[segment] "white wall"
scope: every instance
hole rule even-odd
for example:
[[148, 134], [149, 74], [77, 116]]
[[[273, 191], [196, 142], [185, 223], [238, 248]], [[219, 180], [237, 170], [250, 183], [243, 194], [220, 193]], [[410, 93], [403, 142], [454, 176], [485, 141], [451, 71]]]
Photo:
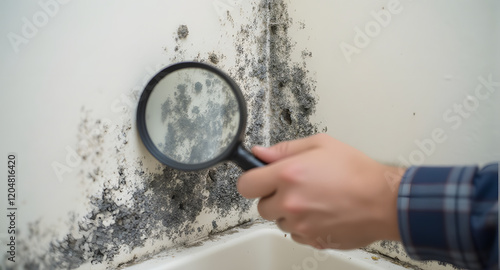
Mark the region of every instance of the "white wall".
[[[296, 23], [297, 34], [290, 34], [300, 46], [308, 48], [314, 55], [308, 62], [310, 71], [316, 73], [318, 102], [316, 119], [328, 128], [329, 134], [358, 148], [380, 161], [401, 164], [402, 158], [413, 164], [481, 164], [500, 160], [500, 85], [499, 21], [500, 9], [498, 1], [367, 1], [290, 1], [290, 10], [295, 21], [304, 23], [305, 31]], [[427, 145], [426, 153], [414, 143], [430, 140], [435, 129], [442, 129], [444, 141]], [[481, 77], [487, 80], [490, 76], [496, 84], [491, 94], [484, 86], [477, 95], [474, 90], [481, 84]], [[454, 105], [466, 102], [463, 116], [454, 111]], [[377, 21], [372, 13], [377, 15], [384, 25]], [[363, 34], [357, 33], [358, 28]]]

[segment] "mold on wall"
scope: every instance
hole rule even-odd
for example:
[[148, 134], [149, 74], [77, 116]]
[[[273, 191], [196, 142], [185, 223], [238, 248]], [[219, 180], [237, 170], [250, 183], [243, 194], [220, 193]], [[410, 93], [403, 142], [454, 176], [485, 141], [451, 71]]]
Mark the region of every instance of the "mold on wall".
[[[69, 146], [80, 160], [73, 181], [78, 183], [84, 196], [84, 210], [67, 213], [67, 219], [61, 230], [55, 231], [50, 229], [51, 222], [42, 217], [26, 225], [27, 230], [19, 230], [17, 246], [19, 254], [16, 264], [8, 265], [6, 259], [2, 253], [2, 265], [7, 265], [8, 269], [62, 269], [87, 268], [98, 269], [119, 267], [145, 258], [160, 251], [246, 222], [256, 216], [252, 201], [242, 198], [236, 191], [236, 180], [242, 171], [233, 164], [225, 164], [200, 172], [180, 172], [161, 165], [149, 155], [140, 142], [135, 126], [135, 105], [123, 109], [118, 120], [111, 121], [95, 109], [96, 104], [86, 103], [81, 108], [76, 143]], [[243, 61], [235, 68], [227, 56], [236, 52], [235, 48], [224, 51], [214, 47], [203, 50], [193, 44], [193, 39], [204, 35], [189, 24], [180, 24], [167, 39], [168, 45], [163, 49], [168, 59], [161, 65], [156, 65], [155, 70], [175, 62], [192, 60], [212, 63], [229, 72], [249, 64]], [[251, 8], [260, 6], [258, 2], [245, 4], [226, 13], [242, 18], [226, 24], [227, 18], [216, 18], [222, 30], [220, 38], [216, 33], [209, 33], [223, 43], [232, 42], [231, 36], [235, 27], [247, 27], [247, 17], [253, 17], [252, 30], [246, 38], [256, 35], [260, 37], [267, 13], [260, 9], [258, 14]], [[255, 58], [260, 44], [248, 41], [238, 52], [247, 54], [249, 59]], [[141, 87], [131, 90], [123, 90], [131, 104], [136, 104]], [[264, 84], [258, 80], [251, 86], [260, 85], [258, 90], [247, 88], [243, 90], [252, 104], [253, 91], [262, 91]], [[248, 140], [258, 140], [265, 131], [260, 128], [247, 133]], [[250, 103], [248, 115], [253, 115], [256, 110]], [[247, 86], [253, 80], [244, 78]], [[29, 211], [29, 205], [24, 208]]]
[[[271, 11], [269, 21], [269, 41], [270, 51], [269, 66], [270, 88], [271, 94], [270, 98], [271, 118], [273, 128], [270, 130], [271, 138], [271, 145], [283, 141], [305, 137], [314, 134], [318, 132], [318, 126], [310, 122], [310, 117], [315, 111], [317, 100], [314, 92], [316, 87], [314, 77], [310, 74], [307, 68], [307, 56], [312, 55], [306, 48], [301, 48], [295, 45], [293, 39], [289, 34], [289, 28], [293, 25], [293, 20], [289, 15], [288, 7], [285, 1], [270, 1], [269, 6]], [[291, 60], [292, 50], [302, 50], [305, 56], [300, 62]]]
[[[90, 98], [74, 99], [66, 102], [76, 105], [78, 123], [71, 124], [62, 138], [68, 137], [67, 144], [54, 148], [68, 149], [66, 163], [52, 162], [64, 177], [60, 183], [74, 185], [75, 191], [58, 186], [54, 192], [74, 192], [74, 203], [79, 207], [64, 213], [59, 212], [55, 221], [35, 212], [37, 201], [44, 200], [46, 194], [36, 193], [24, 203], [24, 212], [27, 218], [18, 231], [17, 247], [19, 255], [15, 264], [9, 264], [3, 254], [1, 260], [8, 269], [113, 269], [136, 263], [167, 249], [243, 224], [257, 217], [254, 201], [244, 199], [237, 192], [235, 184], [242, 170], [230, 162], [200, 172], [180, 172], [162, 165], [149, 154], [140, 141], [135, 125], [135, 107], [144, 86], [154, 73], [165, 66], [179, 61], [197, 61], [215, 65], [229, 74], [241, 87], [249, 108], [245, 146], [270, 145], [283, 140], [307, 136], [318, 131], [308, 118], [315, 109], [314, 82], [306, 67], [306, 60], [294, 62], [289, 59], [289, 50], [295, 46], [288, 36], [287, 30], [292, 21], [287, 14], [285, 1], [256, 0], [252, 1], [234, 1], [221, 7], [218, 2], [199, 4], [213, 11], [208, 24], [217, 31], [203, 32], [204, 21], [171, 19], [166, 35], [152, 42], [157, 60], [151, 60], [146, 74], [139, 75], [125, 87], [115, 91], [120, 97], [119, 107], [113, 102]], [[101, 96], [107, 91], [100, 86], [94, 90], [89, 90], [91, 96]], [[103, 52], [89, 50], [78, 56], [85, 59]], [[113, 115], [102, 108], [111, 104]], [[42, 86], [42, 90], [49, 94], [54, 90]], [[117, 78], [105, 76], [112, 85]], [[69, 6], [70, 12], [77, 12], [77, 8]], [[179, 8], [188, 5], [176, 2]], [[83, 28], [89, 22], [81, 20]], [[137, 5], [130, 10], [144, 8]], [[76, 71], [85, 67], [74, 66]], [[33, 60], [26, 61], [42, 61], [33, 56]], [[61, 57], [58, 52], [53, 52], [57, 57]], [[110, 23], [105, 18], [102, 23]], [[141, 32], [141, 27], [134, 30]]]
[[402, 265], [410, 269], [418, 269], [416, 270], [425, 269], [441, 270], [452, 269], [461, 269], [454, 266], [454, 265], [438, 261], [417, 261], [410, 258], [405, 251], [405, 250], [401, 243], [393, 241], [379, 241], [368, 246], [363, 249], [370, 252], [381, 254], [380, 255], [393, 261], [398, 264]]
[[[89, 182], [100, 184], [99, 191], [89, 193], [89, 212], [81, 218], [74, 221], [64, 238], [50, 241], [50, 251], [39, 256], [26, 264], [48, 269], [65, 268], [72, 269], [89, 263], [95, 266], [104, 265], [115, 266], [125, 263], [130, 263], [142, 256], [133, 249], [140, 247], [155, 247], [147, 253], [153, 253], [185, 241], [227, 228], [226, 219], [231, 214], [239, 224], [253, 217], [248, 213], [253, 202], [244, 199], [231, 190], [240, 171], [233, 166], [224, 164], [215, 169], [215, 173], [207, 171], [199, 172], [180, 172], [161, 165], [152, 170], [143, 166], [148, 160], [143, 157], [134, 157], [130, 145], [137, 144], [136, 132], [132, 130], [132, 124], [129, 122], [110, 132], [108, 127], [103, 129], [101, 134], [88, 134], [99, 129], [99, 120], [94, 119], [89, 112], [85, 112], [80, 127], [80, 135], [89, 138], [77, 151], [84, 161], [80, 174], [82, 183]], [[40, 231], [34, 230], [28, 233], [27, 238], [30, 242], [38, 240]], [[212, 214], [213, 218], [207, 225], [197, 219], [205, 214]], [[29, 243], [21, 242], [20, 244], [28, 254], [36, 253], [29, 248]], [[124, 262], [119, 253], [127, 253], [133, 258]], [[218, 220], [222, 220], [221, 229], [217, 225]], [[113, 145], [106, 149], [103, 145]], [[36, 223], [31, 226], [36, 228]]]

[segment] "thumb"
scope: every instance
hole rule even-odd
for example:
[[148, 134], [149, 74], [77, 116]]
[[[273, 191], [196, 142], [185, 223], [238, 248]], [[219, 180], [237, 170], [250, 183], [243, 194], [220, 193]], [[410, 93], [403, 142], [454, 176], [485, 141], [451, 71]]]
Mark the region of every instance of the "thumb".
[[282, 142], [277, 144], [270, 147], [254, 146], [252, 149], [253, 154], [265, 162], [271, 163], [276, 161], [287, 157], [292, 156], [305, 151], [310, 150], [321, 144], [321, 140], [322, 134], [316, 135], [302, 139]]

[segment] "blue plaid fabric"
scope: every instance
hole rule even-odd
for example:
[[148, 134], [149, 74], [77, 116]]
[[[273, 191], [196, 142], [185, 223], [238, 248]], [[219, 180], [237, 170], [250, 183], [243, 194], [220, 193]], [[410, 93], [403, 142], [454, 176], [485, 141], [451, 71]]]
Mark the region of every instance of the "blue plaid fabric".
[[498, 164], [491, 164], [480, 170], [474, 166], [448, 167], [411, 167], [405, 173], [399, 186], [398, 205], [398, 221], [403, 244], [409, 256], [417, 260], [436, 260], [450, 263], [458, 267], [468, 269], [498, 269]]

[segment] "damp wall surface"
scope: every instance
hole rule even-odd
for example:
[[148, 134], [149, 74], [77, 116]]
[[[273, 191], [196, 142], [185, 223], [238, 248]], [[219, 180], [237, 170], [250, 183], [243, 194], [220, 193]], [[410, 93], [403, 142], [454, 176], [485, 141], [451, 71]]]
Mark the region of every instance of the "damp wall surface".
[[[295, 22], [288, 32], [297, 48], [305, 48], [313, 55], [307, 58], [308, 70], [316, 80], [316, 92], [318, 102], [312, 120], [322, 129], [326, 128], [328, 134], [359, 149], [378, 161], [399, 166], [471, 164], [481, 165], [500, 161], [500, 1], [409, 1], [404, 0], [374, 1], [306, 1], [290, 0], [288, 4], [289, 15]], [[425, 269], [446, 269], [443, 264], [434, 262], [418, 263], [408, 259], [402, 246], [392, 242], [381, 242], [369, 248]], [[306, 54], [301, 50], [294, 50], [291, 54], [293, 59], [302, 59]]]
[[[8, 188], [1, 188], [0, 266], [10, 269], [112, 269], [142, 261], [162, 251], [247, 222], [257, 217], [254, 201], [245, 200], [237, 193], [235, 183], [242, 170], [229, 162], [204, 171], [187, 173], [174, 170], [162, 165], [149, 154], [140, 141], [135, 121], [138, 98], [148, 80], [162, 68], [179, 61], [200, 61], [219, 67], [231, 76], [241, 87], [249, 109], [245, 143], [248, 147], [256, 144], [267, 145], [276, 141], [308, 135], [314, 132], [309, 117], [315, 103], [308, 91], [298, 91], [296, 86], [307, 85], [311, 82], [301, 60], [296, 63], [271, 52], [272, 45], [291, 47], [286, 31], [288, 20], [280, 1], [198, 1], [83, 1], [44, 0], [19, 3], [10, 1], [0, 3], [0, 54], [2, 60], [0, 66], [0, 110], [2, 130], [0, 149], [2, 164], [7, 164], [9, 158], [16, 159], [15, 182], [11, 185], [16, 199], [8, 200]], [[273, 81], [270, 71], [270, 62], [276, 65], [275, 72], [287, 83], [270, 99]], [[270, 32], [270, 21], [279, 16], [285, 20], [278, 28]], [[272, 124], [282, 131], [276, 134], [269, 132]], [[292, 127], [304, 128], [297, 134]], [[292, 123], [290, 117], [301, 118]], [[15, 231], [6, 230], [11, 225]], [[7, 179], [1, 184], [7, 187]], [[12, 211], [14, 218], [8, 216]]]

